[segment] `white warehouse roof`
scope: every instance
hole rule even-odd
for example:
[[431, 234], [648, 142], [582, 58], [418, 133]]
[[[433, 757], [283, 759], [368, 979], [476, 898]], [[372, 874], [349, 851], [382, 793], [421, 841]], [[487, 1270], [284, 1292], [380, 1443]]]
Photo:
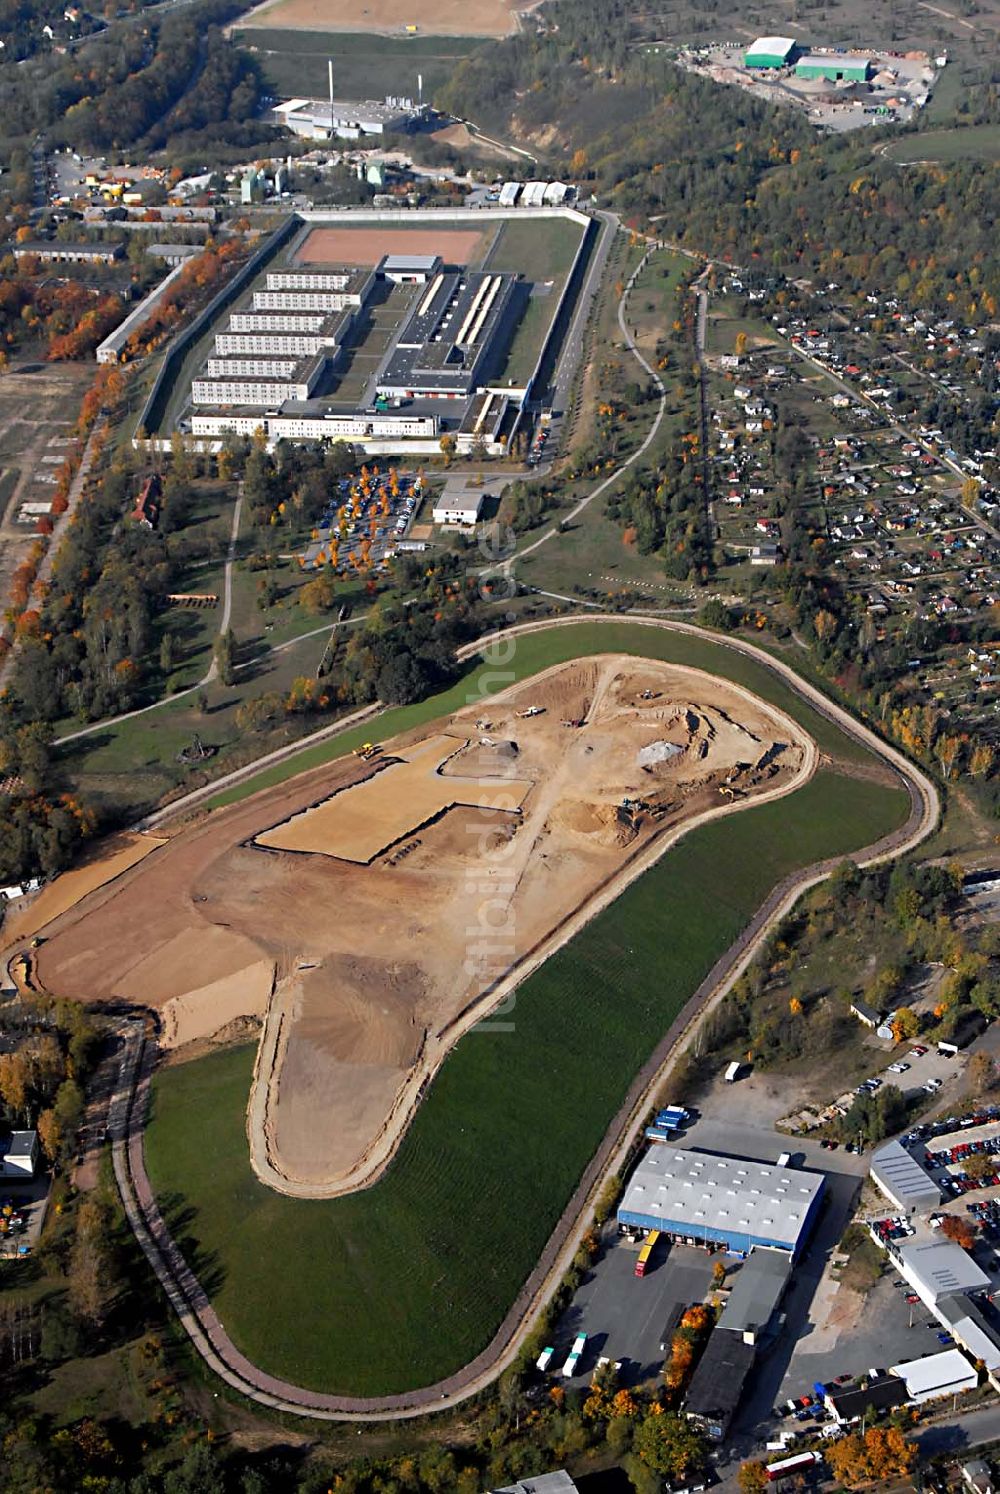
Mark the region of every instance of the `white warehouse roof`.
[[763, 1244], [795, 1252], [825, 1182], [821, 1175], [769, 1163], [656, 1145], [640, 1160], [619, 1206], [619, 1220], [647, 1227], [659, 1226], [670, 1232], [727, 1240], [737, 1249]]
[[958, 1393], [974, 1388], [978, 1381], [977, 1371], [962, 1352], [956, 1347], [943, 1352], [931, 1354], [915, 1360], [900, 1363], [890, 1367], [890, 1373], [905, 1381], [909, 1398], [918, 1404], [938, 1396]]
[[758, 38], [747, 48], [746, 55], [785, 55], [795, 46], [794, 38], [771, 36]]

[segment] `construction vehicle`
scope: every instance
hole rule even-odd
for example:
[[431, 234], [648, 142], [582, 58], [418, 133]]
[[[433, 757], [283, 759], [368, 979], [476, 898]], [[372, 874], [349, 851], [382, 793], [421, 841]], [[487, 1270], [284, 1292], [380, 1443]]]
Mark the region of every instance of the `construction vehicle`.
[[534, 717], [545, 713], [545, 707], [531, 706], [524, 710], [516, 713], [519, 718], [525, 719]]
[[376, 755], [380, 749], [378, 744], [368, 742], [357, 748], [353, 749], [353, 755], [367, 761]]

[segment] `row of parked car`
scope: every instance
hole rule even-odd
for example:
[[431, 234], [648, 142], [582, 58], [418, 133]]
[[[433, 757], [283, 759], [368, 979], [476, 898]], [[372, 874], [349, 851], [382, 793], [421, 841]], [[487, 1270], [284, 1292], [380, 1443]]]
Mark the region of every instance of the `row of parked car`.
[[903, 1146], [911, 1146], [921, 1141], [926, 1144], [928, 1141], [955, 1131], [969, 1129], [987, 1124], [1000, 1118], [1000, 1104], [981, 1107], [965, 1117], [949, 1116], [934, 1122], [921, 1123], [901, 1138]]

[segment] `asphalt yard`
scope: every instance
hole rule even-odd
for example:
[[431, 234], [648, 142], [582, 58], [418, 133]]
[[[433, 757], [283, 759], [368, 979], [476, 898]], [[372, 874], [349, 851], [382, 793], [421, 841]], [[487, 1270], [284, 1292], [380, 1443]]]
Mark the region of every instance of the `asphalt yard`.
[[654, 1254], [652, 1267], [641, 1280], [633, 1275], [640, 1247], [611, 1235], [609, 1244], [557, 1326], [552, 1365], [558, 1375], [576, 1334], [585, 1333], [588, 1339], [576, 1376], [567, 1383], [578, 1386], [589, 1383], [600, 1356], [623, 1362], [619, 1382], [629, 1386], [657, 1376], [663, 1368], [664, 1352], [661, 1348], [665, 1326], [677, 1306], [685, 1307], [703, 1300], [711, 1287], [713, 1259], [704, 1251], [681, 1245], [668, 1247], [662, 1241]]

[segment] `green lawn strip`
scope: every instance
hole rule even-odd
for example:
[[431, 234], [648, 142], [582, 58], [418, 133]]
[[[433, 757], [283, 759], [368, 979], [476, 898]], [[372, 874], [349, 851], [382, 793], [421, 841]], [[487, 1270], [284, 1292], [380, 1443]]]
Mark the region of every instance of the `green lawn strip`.
[[900, 164], [915, 163], [926, 161], [948, 163], [967, 159], [993, 161], [1000, 159], [1000, 125], [987, 124], [946, 130], [933, 130], [907, 136], [889, 143], [884, 152], [886, 158]]
[[428, 1383], [457, 1370], [486, 1345], [531, 1269], [639, 1068], [698, 984], [782, 876], [826, 856], [849, 853], [902, 823], [908, 809], [906, 793], [824, 770], [805, 787], [780, 801], [747, 810], [690, 833], [520, 987], [505, 1026], [469, 1033], [444, 1063], [386, 1176], [371, 1188], [345, 1199], [317, 1202], [287, 1199], [257, 1183], [249, 1167], [244, 1119], [254, 1049], [245, 1046], [162, 1071], [156, 1078], [146, 1146], [150, 1177], [167, 1216], [184, 1216], [183, 1237], [233, 1341], [262, 1368], [312, 1388], [364, 1395], [385, 1394]]
[[209, 801], [210, 808], [236, 802], [299, 773], [347, 754], [376, 733], [383, 740], [452, 712], [486, 694], [494, 693], [553, 665], [599, 653], [631, 654], [706, 669], [751, 689], [763, 699], [784, 710], [809, 731], [822, 749], [852, 762], [870, 760], [871, 752], [823, 717], [760, 663], [710, 640], [632, 624], [594, 622], [511, 639], [512, 659], [499, 670], [491, 664], [475, 668], [448, 690], [414, 705], [387, 710], [373, 723], [351, 729], [333, 739], [305, 748], [291, 759], [261, 771], [251, 779], [220, 792]]

